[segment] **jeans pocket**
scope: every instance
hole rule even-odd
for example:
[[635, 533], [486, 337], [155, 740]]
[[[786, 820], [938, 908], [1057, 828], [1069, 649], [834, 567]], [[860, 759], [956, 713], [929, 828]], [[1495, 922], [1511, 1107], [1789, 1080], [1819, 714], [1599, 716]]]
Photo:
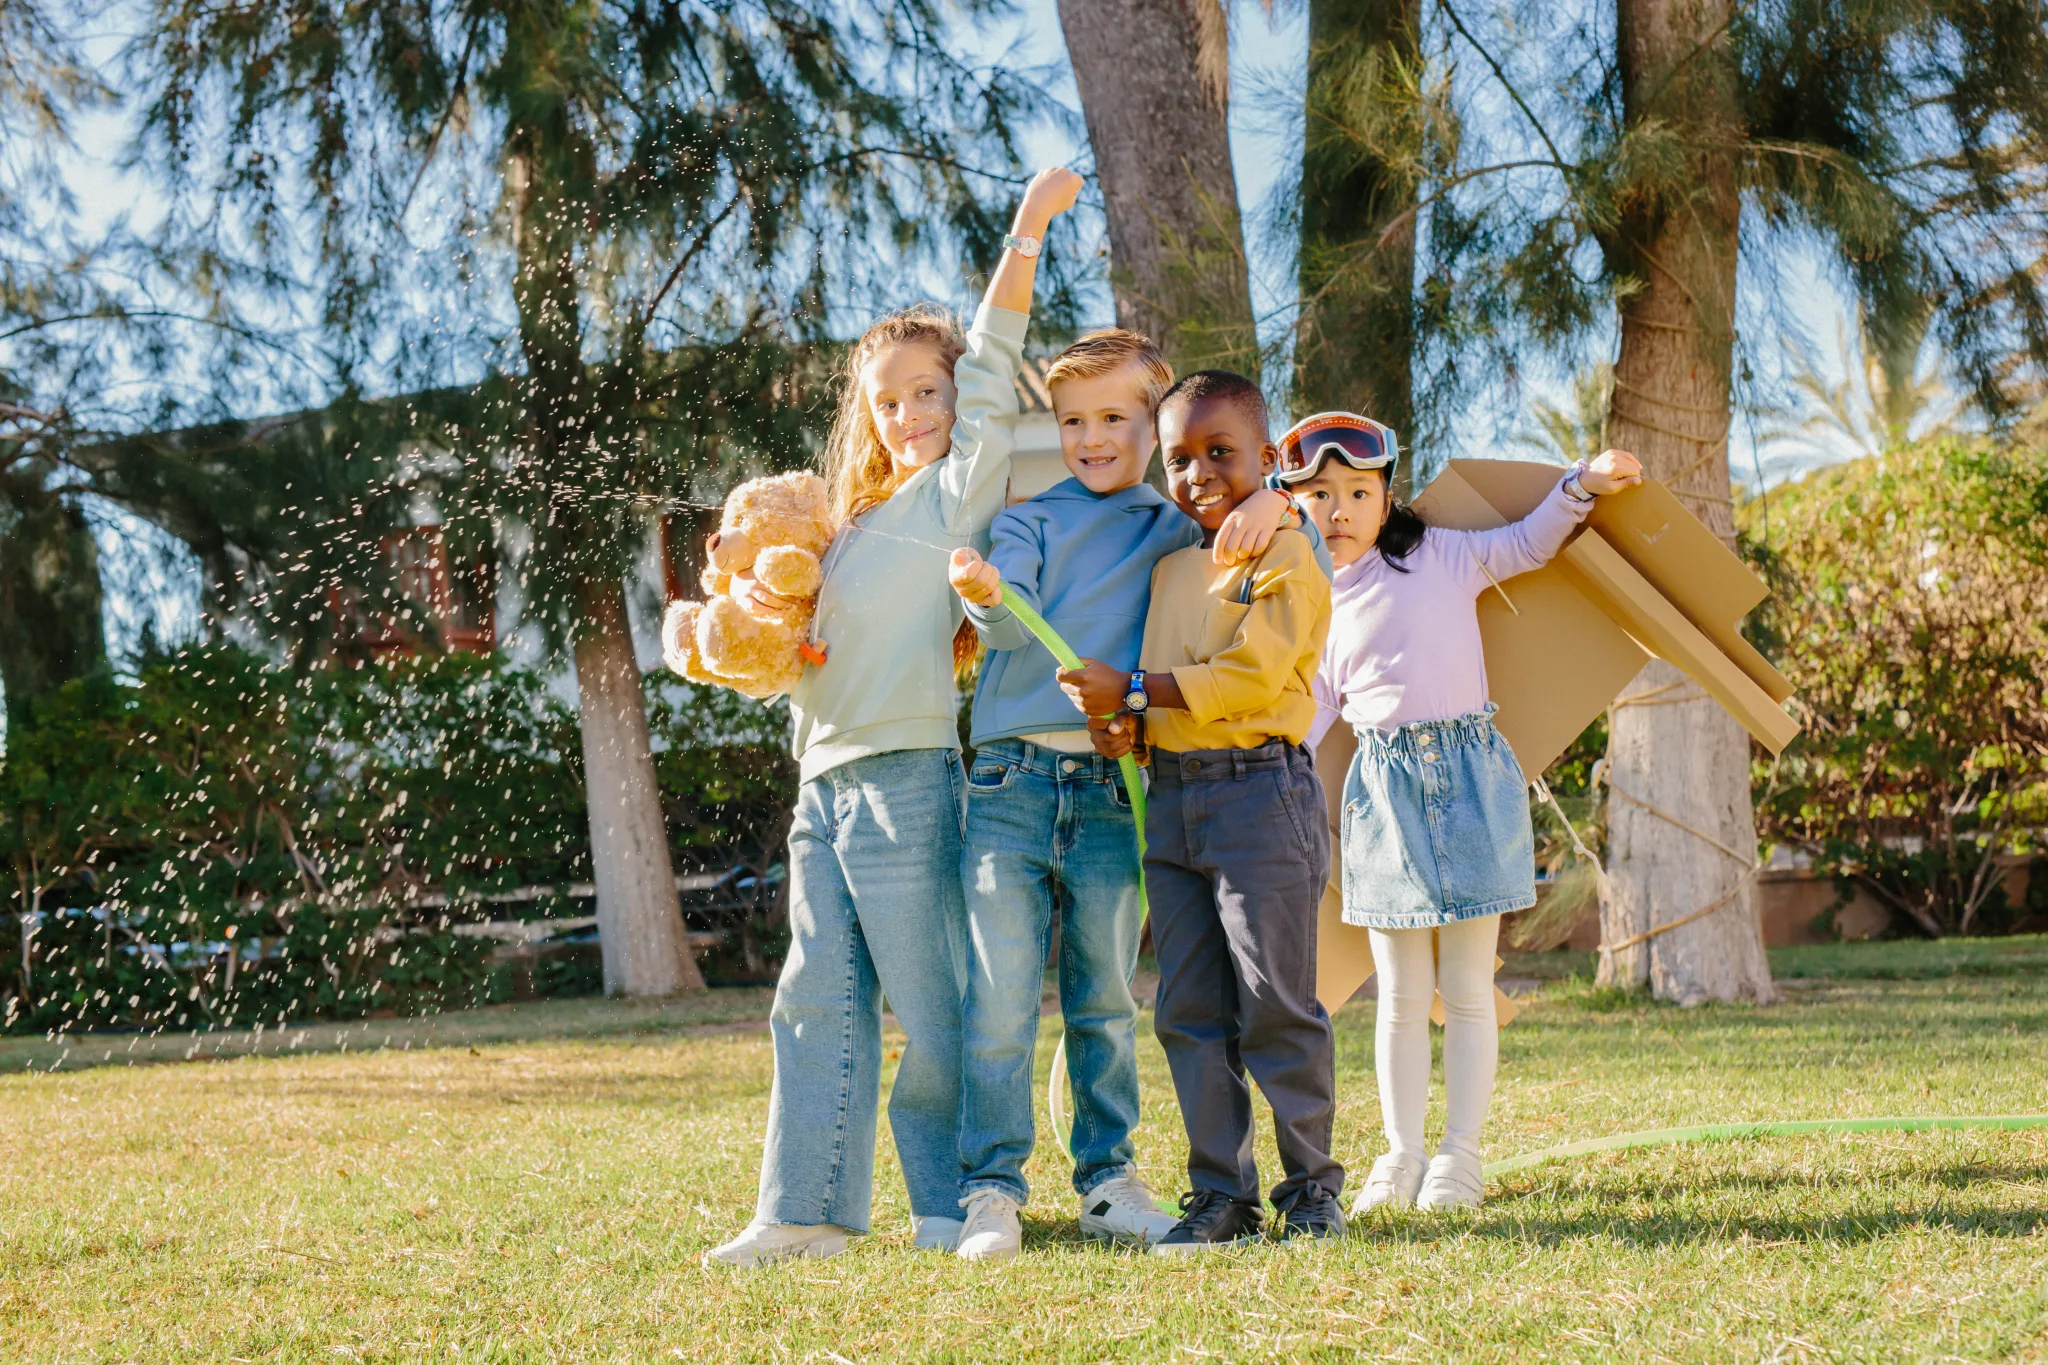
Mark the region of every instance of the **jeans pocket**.
[[1274, 775], [1278, 791], [1278, 803], [1285, 813], [1297, 841], [1297, 847], [1304, 860], [1313, 857], [1313, 846], [1298, 803], [1295, 799], [1293, 773], [1283, 770]]
[[1121, 774], [1106, 781], [1111, 802], [1118, 810], [1128, 813], [1133, 811], [1132, 801]]
[[1009, 785], [1017, 766], [1014, 762], [978, 756], [967, 778], [967, 791], [970, 796], [1003, 792]]

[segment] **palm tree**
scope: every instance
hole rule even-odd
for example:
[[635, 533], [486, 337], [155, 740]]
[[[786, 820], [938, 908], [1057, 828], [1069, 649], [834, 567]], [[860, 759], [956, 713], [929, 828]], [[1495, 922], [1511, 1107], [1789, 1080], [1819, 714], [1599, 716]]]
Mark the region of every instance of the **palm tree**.
[[1885, 341], [1874, 336], [1865, 309], [1854, 314], [1853, 332], [1838, 322], [1835, 334], [1835, 362], [1830, 373], [1804, 338], [1785, 340], [1790, 396], [1772, 413], [1776, 420], [1761, 434], [1761, 443], [1775, 448], [1763, 463], [1766, 473], [1807, 469], [1819, 464], [1880, 455], [1900, 445], [1953, 432], [1963, 407], [1942, 377], [1940, 347], [1929, 337], [1929, 315], [1906, 319]]

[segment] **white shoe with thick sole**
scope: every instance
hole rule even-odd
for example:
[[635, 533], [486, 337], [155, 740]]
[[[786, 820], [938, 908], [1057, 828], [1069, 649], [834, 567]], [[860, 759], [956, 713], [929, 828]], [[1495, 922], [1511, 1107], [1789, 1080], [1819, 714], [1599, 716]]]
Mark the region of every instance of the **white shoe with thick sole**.
[[1390, 1152], [1381, 1156], [1373, 1165], [1363, 1188], [1353, 1202], [1350, 1211], [1351, 1216], [1360, 1217], [1376, 1208], [1408, 1209], [1414, 1206], [1426, 1174], [1425, 1165], [1420, 1158], [1407, 1154]]
[[973, 1191], [961, 1201], [966, 1213], [959, 1237], [956, 1254], [962, 1259], [972, 1261], [1012, 1259], [1021, 1252], [1022, 1238], [1019, 1201], [999, 1189], [984, 1188]]
[[1426, 1210], [1442, 1210], [1479, 1207], [1483, 1198], [1483, 1180], [1481, 1163], [1475, 1155], [1464, 1153], [1441, 1153], [1431, 1160], [1415, 1207]]
[[1150, 1245], [1156, 1243], [1177, 1225], [1177, 1217], [1161, 1210], [1154, 1193], [1136, 1173], [1127, 1173], [1098, 1184], [1080, 1197], [1079, 1227], [1084, 1236]]
[[961, 1220], [942, 1216], [913, 1217], [913, 1245], [916, 1250], [952, 1253], [957, 1247], [963, 1226]]
[[835, 1256], [847, 1249], [847, 1230], [832, 1223], [812, 1226], [754, 1222], [750, 1224], [732, 1241], [704, 1253], [702, 1261], [706, 1266], [725, 1265], [740, 1268], [757, 1268], [786, 1260]]

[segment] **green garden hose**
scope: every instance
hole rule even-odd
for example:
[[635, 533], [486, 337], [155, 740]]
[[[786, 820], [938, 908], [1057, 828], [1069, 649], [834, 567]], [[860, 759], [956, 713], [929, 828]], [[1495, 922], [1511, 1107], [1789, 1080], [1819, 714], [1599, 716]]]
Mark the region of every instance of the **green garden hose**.
[[[1006, 583], [1001, 590], [1001, 601], [1017, 618], [1052, 654], [1064, 669], [1079, 669], [1082, 665], [1080, 658], [1034, 609], [1023, 602]], [[1142, 862], [1145, 850], [1145, 792], [1135, 759], [1126, 753], [1119, 761], [1121, 775], [1134, 815], [1140, 859], [1140, 889], [1142, 913], [1149, 913], [1144, 901]]]
[[[2048, 1114], [1969, 1117], [1894, 1117], [1725, 1124], [1627, 1133], [1563, 1144], [1485, 1165], [1482, 1173], [1488, 1181], [1548, 1162], [1601, 1152], [1684, 1143], [1826, 1133], [1910, 1132], [1975, 1128], [2014, 1130], [2048, 1128]], [[1006, 584], [1000, 600], [1066, 669], [1081, 668], [1081, 660], [1034, 609], [1023, 603]], [[1120, 761], [1120, 770], [1135, 818], [1140, 861], [1141, 914], [1149, 914], [1142, 874], [1144, 847], [1145, 793], [1135, 760], [1126, 754]], [[1061, 1094], [1064, 1074], [1064, 1037], [1054, 1053], [1048, 1087], [1048, 1115], [1062, 1150], [1072, 1158]]]
[[[1048, 650], [1064, 669], [1077, 669], [1082, 666], [1080, 658], [1034, 609], [1023, 602], [1006, 583], [1001, 590], [1001, 601], [1012, 613]], [[1149, 915], [1149, 904], [1146, 898], [1142, 866], [1145, 849], [1145, 790], [1134, 757], [1127, 754], [1119, 760], [1120, 772], [1134, 817], [1140, 864], [1139, 884], [1141, 920]], [[1072, 1154], [1062, 1096], [1065, 1067], [1064, 1038], [1063, 1034], [1053, 1054], [1048, 1085], [1047, 1108], [1049, 1122], [1063, 1152], [1071, 1158]]]
[[1482, 1171], [1489, 1181], [1545, 1162], [1607, 1151], [1691, 1142], [1739, 1140], [1762, 1137], [1833, 1133], [1907, 1132], [1979, 1128], [2012, 1130], [2048, 1128], [2048, 1114], [2031, 1115], [1890, 1117], [1725, 1124], [1627, 1133], [1559, 1145], [1489, 1164]]

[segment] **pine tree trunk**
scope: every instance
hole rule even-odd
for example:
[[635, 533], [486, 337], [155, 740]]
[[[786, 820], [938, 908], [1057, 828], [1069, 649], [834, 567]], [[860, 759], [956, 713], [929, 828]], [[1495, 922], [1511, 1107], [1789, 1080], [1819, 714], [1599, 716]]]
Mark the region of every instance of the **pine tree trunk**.
[[[1621, 343], [1607, 441], [1641, 456], [1646, 472], [1664, 481], [1697, 516], [1732, 545], [1733, 526], [1727, 453], [1740, 200], [1732, 149], [1739, 141], [1727, 0], [1619, 0], [1617, 30], [1625, 114], [1632, 128], [1654, 118], [1675, 124], [1694, 151], [1690, 174], [1664, 192], [1624, 196], [1625, 214], [1608, 247], [1613, 266], [1639, 286], [1623, 305]], [[1609, 896], [1602, 906], [1603, 941], [1613, 944], [1726, 900], [1721, 908], [1616, 954], [1602, 964], [1602, 978], [1623, 984], [1648, 982], [1658, 997], [1688, 1005], [1710, 999], [1768, 1002], [1775, 998], [1747, 867], [1757, 847], [1749, 784], [1749, 739], [1738, 723], [1671, 665], [1657, 663], [1632, 682], [1612, 711], [1608, 775]]]
[[1117, 323], [1158, 341], [1180, 373], [1217, 364], [1257, 374], [1258, 352], [1227, 125], [1227, 37], [1219, 0], [1060, 0], [1059, 12], [1107, 211]]
[[[1413, 182], [1362, 148], [1355, 133], [1366, 102], [1390, 98], [1398, 89], [1395, 70], [1416, 63], [1420, 28], [1420, 0], [1310, 0], [1308, 66], [1300, 199], [1301, 237], [1297, 271], [1302, 310], [1296, 328], [1295, 393], [1299, 413], [1339, 408], [1361, 412], [1393, 426], [1406, 444], [1414, 440], [1411, 366], [1414, 337], [1413, 284], [1417, 190]], [[1397, 494], [1409, 497], [1414, 467], [1406, 458], [1399, 468]]]
[[574, 649], [605, 992], [654, 997], [704, 989], [703, 979], [688, 946], [679, 909], [636, 660], [621, 586], [615, 581], [585, 589], [584, 606], [588, 627]]
[[106, 661], [96, 543], [81, 509], [47, 493], [33, 495], [0, 509], [0, 681], [4, 681], [6, 711], [10, 724], [24, 721], [30, 703], [67, 682], [101, 670]]
[[[703, 987], [680, 916], [633, 641], [620, 578], [607, 571], [583, 572], [574, 651], [605, 992], [656, 997]], [[595, 408], [581, 351], [580, 309], [573, 239], [566, 229], [572, 210], [550, 196], [543, 139], [554, 124], [541, 120], [515, 131], [507, 178], [514, 209], [514, 235], [519, 267], [515, 281], [531, 459], [541, 477], [574, 487], [584, 478]], [[574, 554], [583, 546], [602, 563], [608, 540], [631, 532], [581, 504], [568, 513], [589, 523], [551, 541], [550, 554]]]

